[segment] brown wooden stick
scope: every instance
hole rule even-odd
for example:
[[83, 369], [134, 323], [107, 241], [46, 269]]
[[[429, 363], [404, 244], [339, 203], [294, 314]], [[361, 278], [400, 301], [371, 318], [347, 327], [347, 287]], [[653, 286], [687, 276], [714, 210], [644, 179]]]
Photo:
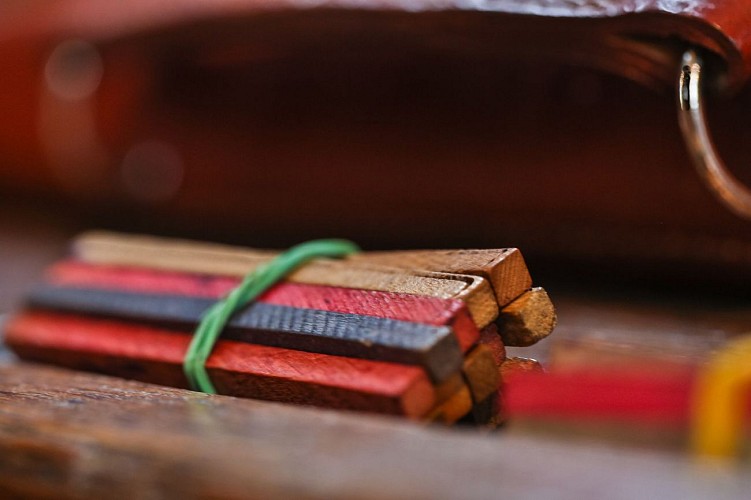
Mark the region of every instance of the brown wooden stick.
[[499, 306], [503, 307], [532, 287], [532, 280], [520, 251], [515, 248], [503, 248], [501, 249], [431, 250], [368, 252], [351, 256], [351, 260], [408, 269], [419, 269], [480, 276], [488, 280], [493, 288]]
[[493, 356], [496, 366], [499, 366], [506, 358], [506, 351], [505, 346], [498, 330], [497, 325], [492, 324], [480, 330], [480, 339], [479, 343], [489, 348]]
[[[77, 257], [87, 262], [102, 264], [139, 266], [168, 270], [235, 276], [243, 276], [259, 265], [269, 261], [274, 256], [274, 252], [241, 249], [222, 245], [147, 237], [95, 232], [82, 235], [74, 241], [74, 251]], [[347, 261], [334, 261], [322, 259], [308, 264], [289, 276], [288, 281], [317, 285], [333, 286], [430, 296], [445, 299], [456, 299], [464, 302], [477, 326], [482, 328], [498, 317], [498, 306], [492, 289], [488, 281], [479, 276], [423, 271], [411, 271]]]
[[505, 394], [503, 385], [508, 378], [518, 373], [541, 373], [545, 371], [541, 363], [534, 359], [521, 357], [508, 357], [501, 365], [499, 371], [501, 382], [501, 389], [498, 393], [494, 408], [494, 414], [492, 421], [498, 424], [505, 422], [507, 417], [504, 410], [505, 400]]
[[507, 306], [502, 309], [497, 322], [499, 331], [505, 345], [523, 347], [532, 345], [546, 337], [553, 331], [557, 321], [555, 309], [546, 291], [542, 288], [537, 287], [530, 290]]
[[500, 383], [499, 368], [495, 361], [492, 350], [487, 346], [480, 344], [475, 347], [465, 358], [462, 368], [462, 372], [472, 395], [472, 399], [474, 403], [478, 403], [484, 400], [492, 394], [497, 391]]
[[[92, 231], [80, 235], [74, 242], [75, 253], [82, 259], [92, 262], [102, 262], [114, 260], [124, 264], [140, 265], [143, 259], [147, 260], [151, 267], [199, 266], [212, 274], [243, 275], [256, 266], [267, 261], [278, 254], [274, 251], [249, 249], [221, 244], [162, 238], [140, 235], [130, 235], [101, 231]], [[361, 253], [351, 256], [348, 260], [368, 265], [375, 265], [425, 271], [479, 276], [488, 280], [494, 289], [498, 304], [502, 307], [518, 297], [533, 285], [521, 252], [515, 248], [496, 249], [440, 250], [416, 250]]]
[[435, 405], [437, 406], [447, 401], [465, 386], [465, 382], [461, 373], [457, 372], [452, 376], [435, 386]]
[[440, 404], [427, 414], [425, 421], [438, 422], [447, 425], [453, 424], [465, 416], [471, 411], [473, 403], [471, 392], [467, 385], [462, 384], [459, 390], [455, 393], [447, 400]]
[[461, 373], [448, 379], [436, 387], [436, 407], [427, 415], [426, 420], [439, 422], [450, 425], [465, 417], [479, 401], [485, 400], [498, 391], [500, 381], [499, 368], [496, 362], [491, 348], [485, 345], [477, 345], [467, 356], [463, 364]]
[[505, 360], [500, 367], [500, 372], [501, 380], [514, 373], [525, 372], [533, 372], [540, 373], [544, 371], [542, 365], [536, 360], [530, 358], [518, 357], [510, 357]]
[[500, 368], [506, 359], [506, 351], [496, 325], [490, 325], [480, 331], [480, 344], [471, 352], [472, 357], [466, 357], [462, 369], [462, 373], [473, 393], [473, 405], [470, 414], [461, 419], [463, 423], [482, 426], [491, 429], [496, 428], [500, 422], [497, 417], [501, 376]]

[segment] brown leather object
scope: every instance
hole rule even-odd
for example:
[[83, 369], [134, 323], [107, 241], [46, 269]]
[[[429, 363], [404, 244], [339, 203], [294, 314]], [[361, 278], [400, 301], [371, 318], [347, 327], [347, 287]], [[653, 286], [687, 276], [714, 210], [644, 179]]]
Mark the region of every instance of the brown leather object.
[[[384, 246], [473, 244], [521, 246], [535, 254], [617, 262], [713, 263], [723, 273], [749, 268], [748, 225], [726, 212], [707, 194], [688, 164], [675, 124], [673, 89], [682, 50], [695, 45], [710, 53], [709, 71], [717, 87], [734, 96], [713, 119], [713, 128], [731, 165], [749, 164], [749, 127], [736, 126], [751, 110], [747, 79], [751, 66], [750, 2], [712, 1], [501, 1], [461, 5], [457, 2], [257, 2], [233, 0], [153, 3], [145, 0], [113, 2], [59, 0], [54, 2], [18, 2], [0, 6], [0, 64], [5, 71], [0, 87], [0, 183], [8, 189], [55, 193], [88, 205], [130, 209], [124, 217], [135, 225], [139, 218], [176, 224], [221, 226], [229, 235], [250, 227], [248, 238], [269, 235], [288, 242], [333, 233]], [[88, 82], [93, 92], [69, 97]]]
[[421, 35], [423, 44], [440, 48], [440, 39], [471, 44], [454, 49], [480, 48], [486, 42], [510, 41], [514, 48], [495, 43], [483, 49], [496, 53], [511, 52], [554, 52], [580, 61], [589, 59], [607, 69], [634, 78], [649, 80], [662, 77], [672, 82], [672, 73], [664, 67], [665, 53], [671, 54], [668, 42], [670, 38], [714, 52], [728, 63], [730, 80], [737, 84], [751, 74], [751, 10], [745, 1], [723, 0], [504, 0], [470, 2], [455, 0], [322, 0], [311, 2], [296, 0], [183, 0], [165, 3], [138, 0], [104, 3], [93, 0], [55, 0], [43, 2], [19, 2], [4, 6], [4, 20], [0, 22], [0, 35], [5, 39], [51, 39], [75, 36], [101, 43], [164, 34], [172, 30], [182, 31], [199, 25], [222, 24], [221, 34], [232, 30], [231, 24], [238, 21], [246, 36], [259, 18], [272, 31], [296, 26], [309, 30], [289, 37], [308, 36], [316, 30], [331, 32], [356, 25], [358, 29], [408, 37]]

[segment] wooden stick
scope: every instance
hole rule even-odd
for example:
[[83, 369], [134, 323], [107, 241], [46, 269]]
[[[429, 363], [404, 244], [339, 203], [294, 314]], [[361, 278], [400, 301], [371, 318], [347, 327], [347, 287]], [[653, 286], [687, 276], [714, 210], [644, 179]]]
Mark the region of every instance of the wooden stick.
[[[479, 340], [479, 332], [469, 315], [465, 305], [459, 300], [447, 300], [424, 296], [355, 289], [281, 282], [259, 297], [256, 302], [275, 305], [385, 318], [396, 320], [452, 327], [463, 353], [467, 351]], [[75, 261], [63, 261], [52, 266], [46, 274], [46, 281], [56, 286], [113, 290], [141, 293], [182, 295], [217, 299], [224, 296], [241, 282], [239, 278], [161, 271], [145, 268], [93, 265]]]
[[[475, 384], [474, 389], [478, 390], [477, 394], [482, 395], [489, 389], [489, 394], [497, 392], [499, 380], [498, 371], [489, 349], [484, 346], [477, 346], [470, 355], [472, 359], [463, 365], [462, 372], [455, 375], [436, 387], [436, 407], [427, 415], [426, 420], [450, 425], [455, 423], [468, 415], [473, 407], [476, 396], [470, 383]], [[486, 366], [489, 359], [492, 370], [488, 371]], [[477, 384], [483, 384], [482, 389], [478, 389]], [[481, 377], [486, 377], [486, 380], [481, 380]]]
[[482, 426], [492, 429], [496, 428], [501, 422], [498, 418], [499, 408], [499, 397], [501, 378], [500, 370], [502, 365], [506, 360], [506, 351], [496, 325], [489, 325], [481, 330], [479, 350], [473, 367], [468, 367], [468, 361], [466, 357], [462, 370], [465, 379], [472, 382], [475, 388], [473, 394], [473, 406], [470, 414], [464, 417], [462, 421], [469, 424]]
[[[467, 382], [468, 375], [464, 370], [460, 374], [459, 372], [436, 387], [436, 406], [425, 418], [426, 421], [437, 422], [447, 425], [453, 424], [465, 417], [473, 408], [474, 397], [470, 388]], [[473, 369], [468, 377], [473, 378], [479, 374]], [[494, 365], [496, 381], [498, 380], [497, 369]], [[492, 392], [498, 391], [497, 382]]]
[[435, 386], [435, 404], [439, 405], [445, 402], [461, 390], [462, 387], [466, 385], [461, 372], [456, 373], [439, 384]]
[[[93, 231], [82, 234], [74, 242], [74, 253], [84, 260], [103, 263], [116, 261], [125, 264], [139, 265], [145, 258], [151, 266], [172, 268], [173, 265], [211, 267], [211, 274], [242, 274], [274, 257], [278, 252], [263, 250], [254, 250], [226, 245], [139, 235], [128, 235], [102, 231]], [[532, 281], [520, 251], [515, 248], [495, 249], [443, 250], [417, 250], [361, 253], [351, 256], [349, 260], [366, 264], [400, 268], [404, 269], [481, 276], [491, 283], [500, 306], [508, 304], [532, 286]]]
[[[223, 333], [224, 338], [249, 343], [328, 354], [422, 365], [434, 379], [440, 382], [461, 368], [462, 354], [452, 328], [375, 317], [287, 307], [261, 303], [252, 304], [233, 315]], [[194, 331], [204, 312], [216, 302], [212, 299], [158, 294], [140, 294], [107, 290], [68, 288], [45, 285], [33, 290], [27, 302], [33, 308], [133, 321]]]
[[[130, 236], [98, 232], [85, 234], [74, 240], [74, 254], [82, 260], [91, 263], [130, 266], [138, 266], [176, 271], [233, 276], [244, 276], [259, 265], [269, 261], [276, 254], [266, 251], [247, 250], [222, 245], [173, 240], [141, 236]], [[486, 279], [476, 276], [437, 272], [400, 270], [347, 261], [330, 261], [321, 259], [310, 263], [289, 276], [287, 281], [300, 283], [423, 295], [445, 299], [456, 299], [465, 302], [476, 325], [481, 329], [498, 317], [498, 306], [493, 290]]]
[[453, 424], [468, 414], [472, 408], [472, 398], [471, 393], [467, 385], [462, 384], [459, 390], [455, 393], [447, 400], [440, 404], [428, 413], [424, 420], [428, 421], [437, 422], [447, 425]]
[[533, 374], [544, 374], [543, 366], [537, 361], [533, 359], [521, 357], [510, 357], [503, 361], [499, 369], [499, 373], [501, 381], [501, 387], [497, 394], [492, 407], [492, 416], [490, 420], [491, 425], [499, 425], [507, 420], [506, 401], [507, 394], [506, 385], [509, 379], [516, 375]]
[[[331, 356], [223, 340], [218, 342], [206, 366], [218, 391], [223, 394], [300, 404], [404, 415], [413, 418], [422, 418], [435, 404], [435, 393], [424, 371], [419, 368], [390, 363]], [[6, 327], [6, 340], [9, 346], [23, 358], [177, 387], [186, 387], [187, 382], [180, 367], [189, 341], [187, 336], [164, 330], [116, 322], [45, 313], [27, 313], [13, 319]]]
[[472, 395], [472, 399], [475, 404], [483, 401], [498, 390], [500, 382], [499, 367], [496, 363], [494, 357], [492, 350], [487, 346], [480, 344], [473, 349], [465, 358], [462, 367], [462, 372]]
[[498, 319], [498, 327], [505, 346], [518, 346], [523, 347], [532, 345], [546, 337], [552, 332], [555, 327], [557, 320], [554, 307], [546, 291], [538, 287], [530, 290], [502, 309]]
[[[446, 424], [452, 424], [466, 417], [470, 417], [473, 423], [486, 425], [491, 421], [491, 417], [497, 413], [497, 406], [494, 402], [499, 388], [500, 380], [499, 367], [496, 363], [493, 351], [488, 345], [477, 345], [465, 359], [459, 380], [462, 390], [444, 383], [436, 389], [437, 407], [429, 414], [428, 419]], [[446, 394], [450, 389], [454, 396], [450, 402], [442, 403]], [[496, 332], [490, 332], [495, 334], [499, 344], [501, 341]]]
[[490, 349], [495, 363], [499, 367], [506, 359], [506, 351], [505, 346], [496, 325], [492, 324], [484, 328], [480, 331], [480, 343]]
[[544, 370], [541, 364], [536, 360], [530, 358], [520, 357], [509, 357], [500, 365], [500, 371], [501, 381], [504, 382], [510, 377], [518, 373], [544, 373]]
[[84, 261], [102, 264], [113, 264], [139, 266], [233, 276], [243, 276], [256, 267], [274, 257], [276, 252], [237, 247], [213, 243], [102, 231], [91, 231], [79, 235], [73, 242], [73, 254]]
[[481, 426], [487, 429], [497, 429], [503, 422], [501, 416], [499, 403], [500, 399], [500, 393], [496, 391], [484, 400], [474, 404], [470, 413], [461, 422], [476, 426]]
[[480, 276], [489, 281], [494, 290], [498, 305], [503, 307], [521, 295], [532, 286], [532, 280], [520, 251], [514, 248], [496, 249], [438, 250], [393, 251], [383, 252], [367, 252], [350, 256], [350, 260], [407, 269], [419, 269]]

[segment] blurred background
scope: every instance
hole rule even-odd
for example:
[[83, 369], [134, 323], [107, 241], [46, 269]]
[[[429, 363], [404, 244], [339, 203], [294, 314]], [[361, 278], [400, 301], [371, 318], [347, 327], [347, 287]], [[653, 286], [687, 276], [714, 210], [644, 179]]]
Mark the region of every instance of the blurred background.
[[[679, 290], [683, 294], [739, 298], [751, 273], [751, 225], [728, 213], [710, 196], [689, 164], [677, 127], [674, 91], [683, 45], [658, 16], [643, 15], [644, 34], [631, 19], [560, 19], [451, 6], [332, 2], [320, 7], [302, 2], [186, 1], [163, 4], [137, 0], [109, 3], [80, 0], [6, 1], [0, 7], [0, 252], [5, 308], [46, 262], [64, 252], [65, 241], [79, 230], [93, 227], [204, 239], [254, 246], [284, 247], [313, 237], [350, 237], [366, 248], [521, 247], [536, 281], [562, 283], [565, 291], [583, 287]], [[713, 97], [711, 126], [727, 163], [743, 168], [751, 163], [750, 88], [738, 85]], [[720, 78], [726, 71], [720, 58], [709, 56], [710, 68]], [[736, 171], [741, 180], [751, 181], [751, 169]]]

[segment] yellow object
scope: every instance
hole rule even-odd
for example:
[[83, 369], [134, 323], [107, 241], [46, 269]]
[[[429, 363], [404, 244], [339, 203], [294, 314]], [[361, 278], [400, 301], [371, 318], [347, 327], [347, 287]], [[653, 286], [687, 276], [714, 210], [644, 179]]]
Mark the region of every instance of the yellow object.
[[738, 452], [738, 446], [742, 436], [744, 415], [747, 405], [747, 396], [751, 387], [751, 334], [729, 342], [728, 346], [713, 357], [710, 362], [700, 373], [694, 393], [692, 431], [692, 448], [698, 454], [719, 457], [734, 457]]

